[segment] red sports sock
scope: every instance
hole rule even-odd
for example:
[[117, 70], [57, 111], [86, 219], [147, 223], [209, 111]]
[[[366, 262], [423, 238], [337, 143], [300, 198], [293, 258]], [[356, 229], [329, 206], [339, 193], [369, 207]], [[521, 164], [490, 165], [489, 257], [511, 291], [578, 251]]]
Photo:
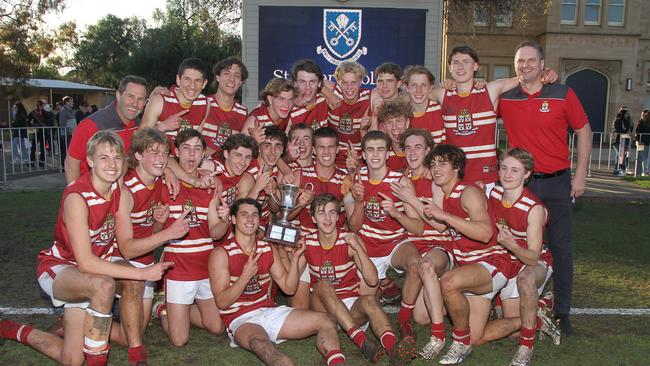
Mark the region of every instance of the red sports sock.
[[397, 316], [397, 321], [401, 323], [402, 322], [410, 322], [412, 315], [414, 307], [414, 305], [412, 304], [408, 304], [403, 301], [401, 303], [400, 309]]
[[535, 339], [536, 329], [532, 328], [526, 328], [522, 327], [520, 331], [520, 336], [519, 345], [522, 345], [532, 349], [534, 345], [535, 341]]
[[12, 339], [20, 342], [27, 345], [27, 338], [33, 329], [33, 327], [29, 325], [23, 325], [7, 319], [0, 322], [0, 338], [7, 339]]
[[495, 299], [495, 307], [502, 307], [502, 301], [500, 296], [496, 296]]
[[160, 319], [162, 318], [162, 316], [166, 315], [166, 304], [162, 303], [164, 304], [161, 304], [154, 309], [156, 317]]
[[84, 348], [83, 351], [87, 366], [106, 366], [108, 363], [109, 346], [105, 350], [96, 352], [90, 351]]
[[466, 345], [470, 345], [471, 343], [470, 329], [468, 328], [465, 330], [460, 330], [453, 328], [452, 333], [454, 341], [456, 341]]
[[536, 329], [539, 330], [541, 329], [542, 325], [542, 321], [540, 317], [538, 315], [536, 318]]
[[131, 363], [135, 364], [139, 361], [146, 361], [147, 359], [147, 354], [145, 346], [142, 343], [141, 345], [134, 347], [132, 347], [128, 348], [128, 360], [131, 365]]
[[431, 332], [431, 336], [433, 336], [439, 339], [444, 342], [446, 337], [445, 330], [445, 324], [443, 323], [431, 323], [430, 332]]
[[553, 306], [553, 300], [549, 298], [539, 298], [538, 303], [538, 308], [552, 308]]
[[380, 342], [389, 355], [394, 346], [398, 341], [396, 336], [395, 335], [392, 331], [389, 330], [385, 332], [380, 336]]
[[360, 348], [365, 340], [367, 339], [365, 332], [358, 327], [352, 327], [354, 328], [350, 328], [347, 332], [348, 335], [355, 344]]
[[327, 353], [325, 357], [326, 361], [327, 366], [333, 365], [337, 365], [346, 363], [345, 362], [345, 357], [341, 351], [337, 349], [334, 349]]

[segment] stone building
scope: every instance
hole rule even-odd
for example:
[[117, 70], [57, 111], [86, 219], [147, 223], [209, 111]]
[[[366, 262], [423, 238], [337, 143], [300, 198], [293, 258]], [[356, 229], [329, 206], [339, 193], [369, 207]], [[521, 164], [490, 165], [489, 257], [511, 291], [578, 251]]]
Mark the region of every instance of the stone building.
[[456, 45], [468, 44], [476, 49], [482, 64], [477, 76], [492, 80], [497, 78], [514, 76], [513, 59], [515, 46], [522, 40], [531, 39], [537, 40], [545, 50], [545, 64], [559, 72], [562, 82], [574, 88], [586, 109], [594, 132], [607, 132], [611, 130], [611, 123], [620, 106], [627, 106], [636, 122], [643, 108], [650, 108], [650, 16], [650, 1], [642, 0], [548, 0], [540, 1], [504, 0], [495, 1], [479, 0], [447, 0], [446, 4], [447, 14], [445, 48], [445, 55]]

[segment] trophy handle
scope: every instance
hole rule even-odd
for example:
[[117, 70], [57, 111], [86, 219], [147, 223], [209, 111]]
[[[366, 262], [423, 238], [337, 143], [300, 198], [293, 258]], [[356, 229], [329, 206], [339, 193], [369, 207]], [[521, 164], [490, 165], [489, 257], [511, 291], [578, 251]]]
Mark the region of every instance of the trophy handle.
[[[309, 182], [305, 184], [304, 188], [305, 190], [309, 190], [313, 192], [314, 192], [314, 185], [310, 182]], [[312, 188], [307, 188], [310, 187]]]

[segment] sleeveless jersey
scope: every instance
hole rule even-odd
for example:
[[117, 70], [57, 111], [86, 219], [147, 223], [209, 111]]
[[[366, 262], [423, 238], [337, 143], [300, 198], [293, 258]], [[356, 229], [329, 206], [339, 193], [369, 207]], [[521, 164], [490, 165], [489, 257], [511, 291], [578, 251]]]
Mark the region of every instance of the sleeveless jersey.
[[[361, 151], [360, 146], [361, 136], [360, 132], [361, 120], [369, 111], [370, 105], [370, 90], [366, 89], [360, 89], [359, 97], [354, 104], [349, 104], [344, 101], [341, 102], [340, 106], [333, 110], [329, 110], [328, 115], [329, 126], [336, 130], [339, 138], [339, 143], [340, 149], [336, 161], [338, 167], [345, 167], [345, 161], [348, 141], [352, 144], [353, 148], [359, 152]], [[344, 99], [337, 84], [334, 92], [339, 98]]]
[[435, 144], [442, 143], [445, 139], [445, 127], [442, 118], [440, 105], [435, 101], [430, 99], [426, 111], [421, 113], [415, 112], [410, 122], [410, 128], [418, 128], [427, 130], [430, 134]]
[[[523, 248], [528, 248], [527, 241], [528, 216], [531, 210], [536, 206], [542, 206], [546, 215], [546, 219], [545, 224], [548, 223], [548, 211], [539, 198], [532, 193], [528, 188], [524, 188], [524, 190], [520, 197], [509, 207], [504, 206], [503, 201], [504, 188], [496, 185], [490, 194], [489, 201], [490, 211], [497, 225], [508, 227], [515, 238], [517, 244]], [[516, 256], [509, 252], [513, 265], [513, 274], [517, 274], [524, 265]], [[550, 252], [543, 246], [539, 258], [547, 263], [552, 266], [552, 257]]]
[[403, 173], [407, 171], [409, 167], [404, 154], [403, 153], [399, 154], [390, 149], [388, 153], [388, 156], [386, 164], [389, 170]]
[[240, 181], [242, 176], [232, 176], [229, 174], [224, 162], [220, 160], [214, 160], [217, 172], [220, 172], [219, 178], [222, 184], [223, 189], [221, 195], [223, 202], [229, 206], [236, 200], [238, 185]]
[[[335, 196], [341, 203], [343, 199], [342, 184], [346, 174], [342, 169], [337, 168], [329, 179], [325, 178], [319, 177], [314, 166], [301, 168], [300, 187], [305, 188], [310, 184], [313, 188], [314, 196], [324, 193], [329, 193]], [[310, 211], [310, 204], [300, 211], [298, 217], [301, 231], [306, 232], [313, 232], [318, 229], [312, 219]], [[342, 211], [337, 222], [337, 228], [342, 229], [345, 224], [345, 213]]]
[[[130, 191], [133, 201], [133, 205], [130, 215], [133, 228], [133, 237], [137, 239], [149, 237], [153, 234], [153, 229], [154, 221], [153, 212], [156, 207], [161, 204], [161, 200], [163, 189], [162, 179], [156, 178], [152, 186], [148, 187], [142, 182], [135, 169], [129, 169], [124, 177], [124, 186]], [[154, 263], [154, 257], [152, 252], [131, 260], [147, 265]]]
[[383, 199], [378, 193], [381, 192], [392, 199], [395, 203], [396, 208], [400, 211], [404, 210], [402, 202], [393, 195], [390, 186], [391, 182], [398, 182], [403, 176], [401, 172], [388, 171], [383, 179], [378, 183], [371, 183], [368, 178], [368, 167], [363, 167], [358, 170], [365, 189], [363, 207], [364, 205], [364, 220], [361, 228], [357, 234], [363, 239], [366, 246], [367, 252], [370, 257], [383, 257], [388, 256], [395, 246], [407, 239], [407, 235], [406, 231], [397, 220], [389, 216], [382, 208], [380, 204]]
[[268, 107], [262, 103], [252, 111], [249, 116], [253, 116], [259, 123], [260, 126], [263, 127], [271, 125], [275, 125], [279, 127], [283, 132], [288, 133], [289, 125], [289, 117], [275, 121], [270, 116]]
[[326, 126], [328, 122], [328, 105], [324, 97], [317, 95], [315, 104], [309, 107], [302, 107], [294, 106], [290, 114], [290, 126], [294, 126], [301, 123], [304, 123], [312, 127], [313, 130]]
[[[440, 231], [434, 228], [424, 220], [424, 233], [420, 236], [414, 236], [410, 233], [408, 239], [417, 248], [421, 255], [428, 253], [432, 249], [436, 247], [442, 247], [447, 250], [451, 251], [449, 232], [446, 230]], [[433, 196], [432, 189], [433, 180], [421, 177], [416, 179], [411, 178], [411, 180], [414, 185], [417, 198], [422, 202], [430, 200]]]
[[353, 259], [349, 254], [349, 245], [344, 239], [346, 232], [339, 231], [337, 240], [335, 242], [333, 247], [329, 249], [324, 249], [320, 244], [317, 232], [310, 233], [305, 237], [306, 249], [304, 254], [308, 265], [310, 276], [310, 289], [313, 289], [316, 284], [319, 280], [329, 281], [333, 286], [338, 297], [342, 299], [359, 296], [359, 291], [360, 277], [358, 274], [358, 269]]
[[[496, 243], [496, 235], [493, 235], [488, 244], [471, 239], [449, 227], [452, 242], [453, 254], [459, 265], [463, 265], [475, 263], [489, 259], [494, 258], [501, 260], [504, 259], [510, 262], [507, 252], [505, 249]], [[469, 216], [462, 207], [461, 202], [461, 195], [467, 187], [472, 186], [482, 192], [480, 188], [472, 183], [463, 181], [456, 183], [448, 197], [444, 198], [442, 209], [446, 212], [469, 221]]]
[[162, 198], [163, 203], [169, 205], [170, 214], [164, 228], [168, 228], [186, 209], [190, 211], [186, 217], [189, 224], [189, 232], [184, 236], [178, 239], [170, 240], [164, 248], [163, 257], [164, 261], [174, 261], [174, 266], [170, 268], [166, 274], [166, 278], [181, 281], [194, 281], [208, 278], [208, 261], [210, 253], [213, 248], [213, 241], [209, 232], [208, 217], [208, 205], [214, 193], [205, 190], [187, 186], [185, 183], [181, 183], [179, 193], [175, 200], [171, 199], [165, 188]]
[[77, 264], [67, 229], [67, 225], [63, 219], [65, 199], [71, 194], [77, 194], [82, 197], [88, 209], [88, 233], [90, 237], [90, 247], [92, 254], [102, 259], [110, 261], [116, 244], [115, 237], [115, 219], [118, 210], [120, 198], [120, 191], [118, 183], [113, 183], [111, 187], [111, 195], [109, 199], [105, 198], [93, 187], [91, 179], [91, 172], [83, 175], [66, 187], [62, 195], [55, 228], [53, 245], [49, 248], [41, 251], [38, 256], [37, 276], [39, 277], [43, 272], [47, 272], [54, 278], [55, 274], [50, 268], [56, 265], [64, 264], [76, 266]]
[[496, 146], [496, 129], [497, 125], [496, 116], [490, 97], [486, 88], [478, 89], [472, 88], [470, 95], [463, 97], [459, 96], [456, 89], [445, 92], [442, 110], [442, 117], [444, 121], [446, 143], [461, 147], [467, 156], [464, 180], [471, 182], [480, 181], [486, 184], [498, 181]]
[[202, 129], [202, 134], [208, 146], [216, 151], [221, 149], [226, 139], [235, 133], [241, 132], [247, 116], [248, 112], [246, 107], [236, 102], [230, 110], [226, 110], [220, 106], [215, 96], [213, 95], [207, 98], [210, 106], [209, 112]]
[[[232, 321], [240, 316], [257, 309], [267, 307], [273, 307], [277, 306], [273, 297], [270, 297], [272, 281], [270, 270], [274, 260], [272, 249], [269, 243], [259, 240], [254, 254], [261, 253], [258, 263], [258, 271], [256, 275], [250, 279], [245, 288], [236, 301], [224, 310], [220, 310], [220, 315], [226, 326], [230, 325]], [[245, 265], [249, 258], [243, 251], [234, 238], [222, 246], [228, 257], [228, 267], [230, 275], [230, 287], [238, 280], [242, 273]]]
[[[198, 129], [206, 115], [208, 104], [207, 98], [200, 93], [199, 96], [194, 100], [189, 108], [189, 112], [181, 116], [181, 122], [178, 130], [166, 132], [167, 138], [171, 146], [173, 147], [176, 136], [178, 132], [188, 128]], [[188, 109], [181, 106], [177, 94], [177, 88], [173, 88], [170, 91], [171, 95], [163, 95], [163, 108], [158, 120], [163, 121], [172, 115], [181, 111]]]

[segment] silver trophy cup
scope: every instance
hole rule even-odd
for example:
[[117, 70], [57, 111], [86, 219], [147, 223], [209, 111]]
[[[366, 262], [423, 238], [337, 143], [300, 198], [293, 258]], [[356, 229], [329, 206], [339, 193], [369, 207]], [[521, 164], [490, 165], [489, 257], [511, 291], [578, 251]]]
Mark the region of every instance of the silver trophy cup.
[[288, 217], [289, 213], [295, 206], [296, 199], [300, 193], [300, 187], [292, 184], [282, 184], [279, 186], [280, 196], [280, 200], [276, 199], [275, 195], [271, 193], [270, 197], [280, 206], [280, 210], [275, 218], [272, 217], [267, 226], [265, 233], [265, 240], [282, 245], [298, 246], [297, 242], [300, 236], [300, 231], [289, 222]]

